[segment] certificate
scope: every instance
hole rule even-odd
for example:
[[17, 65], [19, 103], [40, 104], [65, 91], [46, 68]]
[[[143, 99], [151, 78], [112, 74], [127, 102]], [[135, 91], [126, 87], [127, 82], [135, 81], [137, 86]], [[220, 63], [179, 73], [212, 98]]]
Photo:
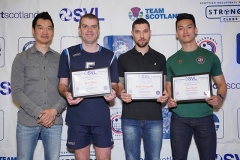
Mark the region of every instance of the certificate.
[[125, 90], [127, 93], [132, 95], [132, 99], [134, 100], [135, 99], [141, 100], [142, 99], [156, 99], [163, 95], [163, 72], [161, 71], [159, 72], [125, 72]]
[[71, 78], [71, 90], [73, 98], [81, 97], [85, 98], [86, 97], [93, 97], [102, 96], [107, 94], [111, 94], [112, 89], [111, 84], [109, 68], [107, 67], [103, 67], [105, 68], [98, 68], [73, 71], [72, 70], [70, 74]]
[[193, 74], [189, 75], [173, 76], [172, 79], [172, 84], [171, 82], [172, 93], [173, 99], [179, 102], [187, 102], [202, 101], [206, 101], [204, 100], [212, 95], [212, 88], [210, 74], [208, 73], [202, 73], [200, 74]]

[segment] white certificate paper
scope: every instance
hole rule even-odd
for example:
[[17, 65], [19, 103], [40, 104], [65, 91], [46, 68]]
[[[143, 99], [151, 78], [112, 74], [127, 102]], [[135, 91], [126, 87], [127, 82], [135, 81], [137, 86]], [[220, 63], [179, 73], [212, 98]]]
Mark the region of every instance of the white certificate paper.
[[77, 71], [73, 71], [71, 72], [72, 90], [72, 94], [74, 98], [79, 97], [93, 97], [102, 96], [107, 94], [111, 94], [111, 88], [112, 90], [111, 83], [109, 69], [108, 67], [103, 67], [105, 68], [98, 68], [82, 70]]
[[208, 73], [201, 73], [203, 74], [186, 75], [176, 76], [172, 77], [172, 91], [173, 99], [179, 101], [177, 102], [194, 101], [206, 101], [204, 100], [212, 95], [212, 87], [211, 83], [210, 74]]
[[163, 72], [125, 72], [125, 90], [127, 93], [132, 95], [132, 99], [140, 99], [138, 100], [145, 99], [156, 99], [162, 96], [163, 88]]

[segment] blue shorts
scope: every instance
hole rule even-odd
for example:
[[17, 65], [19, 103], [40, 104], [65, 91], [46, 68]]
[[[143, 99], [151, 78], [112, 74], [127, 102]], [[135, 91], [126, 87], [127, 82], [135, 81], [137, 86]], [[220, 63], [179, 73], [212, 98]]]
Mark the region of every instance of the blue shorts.
[[88, 126], [73, 124], [68, 124], [68, 135], [67, 144], [66, 144], [69, 149], [73, 149], [74, 150], [83, 148], [87, 146], [92, 143], [95, 146], [100, 148], [104, 148], [111, 147], [114, 143], [113, 141], [111, 127], [109, 122], [109, 125], [103, 126]]

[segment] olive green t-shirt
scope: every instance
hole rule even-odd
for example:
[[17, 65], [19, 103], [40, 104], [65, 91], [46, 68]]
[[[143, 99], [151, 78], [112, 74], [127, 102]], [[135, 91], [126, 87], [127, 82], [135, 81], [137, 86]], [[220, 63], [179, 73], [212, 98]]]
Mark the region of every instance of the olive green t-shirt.
[[[170, 57], [168, 58], [167, 63], [167, 81], [171, 83], [171, 77], [174, 76], [182, 75], [187, 74], [191, 74], [204, 73], [209, 72], [211, 77], [212, 76], [217, 76], [222, 74], [221, 64], [219, 59], [216, 55], [209, 51], [203, 48], [199, 47], [194, 51], [190, 52], [185, 52], [181, 50], [180, 50]], [[173, 109], [173, 112], [182, 117], [192, 117], [190, 118], [202, 117], [213, 114], [213, 108], [204, 101], [204, 102], [194, 102], [179, 103], [176, 108]]]

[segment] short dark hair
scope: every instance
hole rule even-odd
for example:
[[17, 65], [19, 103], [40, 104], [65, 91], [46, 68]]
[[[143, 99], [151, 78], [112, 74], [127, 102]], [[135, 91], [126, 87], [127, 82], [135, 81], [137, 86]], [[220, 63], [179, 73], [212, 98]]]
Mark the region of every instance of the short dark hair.
[[50, 20], [52, 24], [52, 28], [54, 29], [54, 24], [51, 17], [48, 12], [42, 12], [38, 14], [37, 15], [33, 20], [32, 23], [32, 28], [35, 28], [36, 24], [38, 19]]
[[84, 15], [80, 18], [79, 25], [79, 27], [81, 27], [82, 21], [83, 18], [94, 19], [98, 20], [97, 21], [98, 28], [100, 28], [99, 24], [99, 20], [96, 16], [96, 15], [89, 13], [88, 13]]
[[147, 20], [143, 18], [138, 18], [140, 19], [135, 20], [132, 25], [132, 31], [133, 31], [136, 24], [147, 24], [150, 30], [150, 25], [148, 21]]
[[195, 19], [193, 15], [191, 14], [185, 13], [181, 13], [177, 15], [176, 20], [176, 31], [177, 29], [177, 23], [182, 20], [185, 19], [187, 19], [192, 20], [192, 21], [194, 25], [195, 28], [196, 26]]

